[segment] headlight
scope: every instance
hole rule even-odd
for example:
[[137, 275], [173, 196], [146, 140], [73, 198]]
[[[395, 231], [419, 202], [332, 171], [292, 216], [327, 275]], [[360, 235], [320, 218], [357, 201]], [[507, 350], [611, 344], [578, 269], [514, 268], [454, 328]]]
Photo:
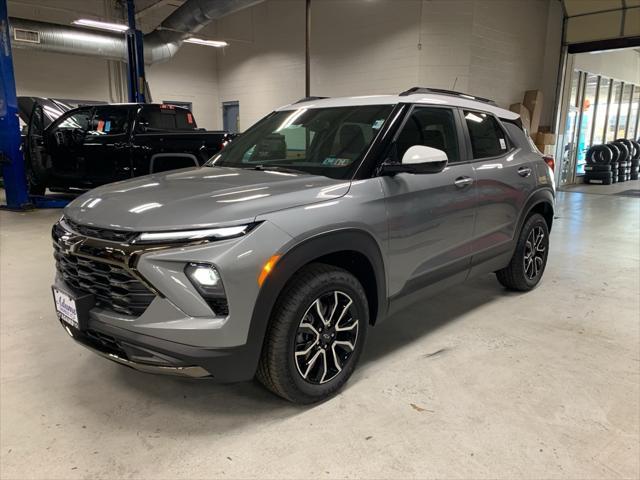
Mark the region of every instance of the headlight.
[[140, 234], [134, 241], [134, 243], [147, 243], [170, 242], [190, 241], [208, 239], [226, 239], [241, 236], [247, 233], [255, 224], [207, 229], [161, 232], [152, 232]]

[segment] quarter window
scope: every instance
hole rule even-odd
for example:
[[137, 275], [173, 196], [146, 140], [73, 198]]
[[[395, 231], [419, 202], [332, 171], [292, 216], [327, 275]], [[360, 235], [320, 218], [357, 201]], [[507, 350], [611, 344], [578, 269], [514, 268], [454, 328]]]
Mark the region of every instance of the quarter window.
[[425, 107], [416, 107], [408, 118], [399, 135], [395, 145], [397, 158], [399, 162], [409, 148], [416, 145], [423, 145], [445, 151], [450, 162], [455, 162], [459, 160], [458, 141], [453, 113], [450, 109]]
[[471, 111], [464, 111], [465, 118], [468, 129], [471, 142], [474, 160], [476, 159], [499, 156], [507, 152], [509, 148], [506, 135], [494, 117], [489, 114]]

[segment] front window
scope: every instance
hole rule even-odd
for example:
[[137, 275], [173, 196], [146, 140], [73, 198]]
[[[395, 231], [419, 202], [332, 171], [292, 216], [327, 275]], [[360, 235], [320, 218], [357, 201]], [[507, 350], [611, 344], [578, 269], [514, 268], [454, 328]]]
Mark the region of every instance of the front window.
[[326, 108], [301, 108], [293, 110], [275, 112], [253, 126], [212, 159], [207, 165], [224, 166], [240, 168], [270, 168], [297, 171], [340, 179], [349, 178], [352, 174], [392, 110], [393, 105], [372, 105]]
[[111, 107], [96, 107], [94, 115], [91, 124], [91, 128], [88, 133], [90, 135], [117, 135], [127, 133], [128, 125], [129, 110], [125, 108]]

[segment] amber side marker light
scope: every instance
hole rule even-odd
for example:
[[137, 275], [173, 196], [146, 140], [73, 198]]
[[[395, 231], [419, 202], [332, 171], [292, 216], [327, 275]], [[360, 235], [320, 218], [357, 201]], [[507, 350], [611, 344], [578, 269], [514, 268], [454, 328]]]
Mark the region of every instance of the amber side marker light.
[[273, 255], [264, 265], [258, 278], [258, 282], [259, 286], [263, 286], [262, 285], [269, 274], [270, 274], [280, 257], [279, 255]]

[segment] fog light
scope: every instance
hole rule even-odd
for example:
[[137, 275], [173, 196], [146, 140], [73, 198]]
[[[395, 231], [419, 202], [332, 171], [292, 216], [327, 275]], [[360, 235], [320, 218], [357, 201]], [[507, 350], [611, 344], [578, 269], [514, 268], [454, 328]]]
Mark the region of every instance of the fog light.
[[204, 286], [214, 286], [218, 284], [220, 278], [217, 272], [214, 267], [210, 266], [199, 265], [195, 267], [190, 276], [201, 285]]
[[191, 282], [205, 299], [216, 298], [225, 298], [225, 290], [219, 273], [213, 265], [207, 264], [202, 264], [190, 263], [185, 268], [185, 273]]

